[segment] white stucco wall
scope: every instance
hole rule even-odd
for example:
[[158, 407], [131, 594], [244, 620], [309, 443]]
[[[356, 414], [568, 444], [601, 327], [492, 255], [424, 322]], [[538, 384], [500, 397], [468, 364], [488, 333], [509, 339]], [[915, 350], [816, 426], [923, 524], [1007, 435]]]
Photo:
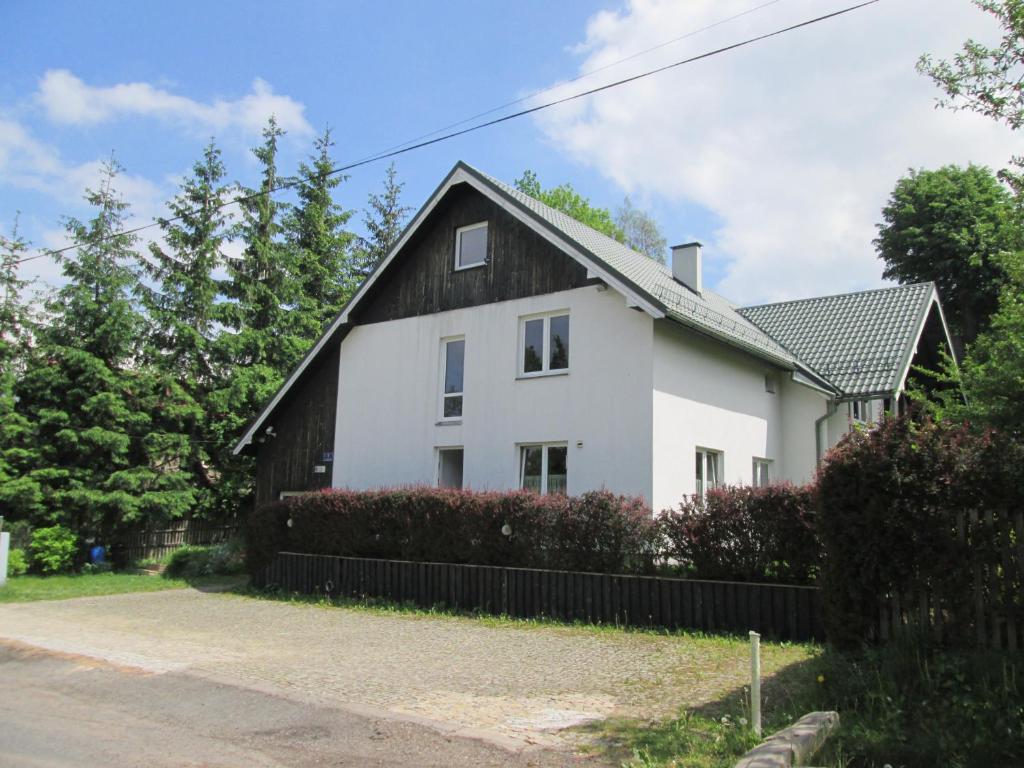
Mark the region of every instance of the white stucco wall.
[[[779, 382], [784, 374], [768, 365], [682, 327], [663, 321], [655, 324], [653, 379], [653, 509], [660, 510], [675, 506], [686, 496], [696, 492], [695, 451], [699, 447], [723, 452], [722, 480], [728, 484], [749, 484], [752, 480], [752, 461], [754, 457], [771, 459], [773, 474], [777, 475], [783, 464], [781, 453], [781, 400]], [[777, 383], [775, 395], [766, 391], [765, 374], [773, 375]]]
[[782, 377], [780, 393], [782, 397], [782, 455], [779, 478], [800, 484], [811, 481], [814, 477], [817, 466], [817, 443], [815, 422], [827, 413], [828, 397], [818, 391], [795, 381], [787, 374]]
[[[574, 494], [605, 486], [617, 492], [651, 496], [652, 406], [652, 319], [628, 307], [616, 291], [588, 288], [355, 327], [342, 342], [333, 485], [361, 489], [405, 483], [435, 483], [438, 447], [464, 446], [464, 485], [476, 489], [506, 489], [518, 486], [518, 445], [535, 442], [566, 442], [568, 446], [568, 492]], [[519, 320], [523, 315], [567, 309], [570, 314], [570, 369], [567, 375], [518, 379]], [[441, 338], [462, 335], [466, 338], [463, 417], [460, 425], [439, 425]]]

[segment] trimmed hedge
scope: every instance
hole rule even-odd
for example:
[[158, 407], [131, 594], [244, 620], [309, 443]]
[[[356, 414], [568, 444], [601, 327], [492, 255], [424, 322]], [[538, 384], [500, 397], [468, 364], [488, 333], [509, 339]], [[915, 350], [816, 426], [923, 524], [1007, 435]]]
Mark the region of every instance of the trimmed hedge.
[[[839, 647], [852, 648], [879, 639], [879, 615], [891, 595], [930, 595], [933, 609], [942, 612], [944, 643], [971, 645], [974, 637], [974, 574], [986, 574], [982, 598], [988, 607], [1015, 613], [1019, 622], [1024, 620], [1020, 561], [1007, 572], [1004, 560], [1018, 550], [1011, 516], [1020, 510], [1024, 490], [1024, 447], [1009, 438], [990, 432], [978, 434], [963, 426], [889, 418], [873, 429], [849, 434], [828, 455], [818, 475], [819, 530], [825, 551], [822, 573], [824, 619], [829, 639]], [[985, 522], [972, 525], [972, 516]]]
[[[530, 492], [480, 492], [422, 487], [410, 487], [361, 492], [333, 489], [307, 494], [264, 506], [250, 516], [247, 527], [247, 566], [253, 574], [270, 562], [278, 551], [357, 557], [614, 573], [652, 573], [660, 533], [648, 507], [641, 500], [596, 490], [579, 496], [541, 495]], [[506, 524], [512, 531], [508, 537], [501, 531]]]
[[811, 485], [799, 486], [783, 483], [764, 487], [734, 486], [709, 490], [704, 499], [694, 497], [686, 500], [674, 511], [663, 513], [659, 521], [667, 543], [666, 555], [676, 562], [694, 578], [794, 584], [808, 584], [814, 581], [820, 565], [820, 544], [814, 528], [814, 489]]

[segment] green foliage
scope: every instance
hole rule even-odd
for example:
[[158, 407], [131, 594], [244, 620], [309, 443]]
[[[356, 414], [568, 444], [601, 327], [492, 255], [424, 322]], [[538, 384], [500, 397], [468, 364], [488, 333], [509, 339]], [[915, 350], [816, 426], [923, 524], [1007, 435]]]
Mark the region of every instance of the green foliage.
[[284, 219], [285, 239], [295, 254], [297, 275], [301, 283], [300, 296], [295, 310], [298, 314], [298, 333], [311, 340], [318, 336], [324, 324], [334, 318], [357, 287], [361, 276], [355, 267], [352, 251], [355, 236], [345, 228], [352, 214], [333, 201], [332, 193], [347, 177], [333, 173], [334, 163], [329, 152], [334, 145], [328, 129], [314, 143], [314, 153], [309, 164], [301, 163], [295, 189], [299, 202]]
[[13, 548], [8, 551], [7, 577], [15, 577], [24, 575], [27, 571], [28, 567], [28, 562], [24, 550], [17, 548]]
[[37, 528], [33, 532], [29, 548], [33, 569], [44, 575], [55, 574], [70, 570], [73, 565], [78, 545], [78, 538], [74, 532], [63, 526], [58, 525], [49, 527]]
[[840, 714], [841, 726], [827, 749], [851, 766], [905, 766], [909, 768], [928, 768], [941, 765], [962, 768], [1019, 765], [1024, 751], [1024, 662], [1019, 656], [992, 652], [925, 650], [917, 643], [896, 643], [854, 654], [827, 652], [818, 661], [815, 673], [820, 683], [814, 688], [814, 696], [803, 703], [805, 709], [836, 709]]
[[216, 575], [227, 575], [240, 573], [244, 566], [242, 549], [238, 542], [227, 542], [210, 546], [185, 546], [176, 550], [168, 557], [165, 576], [169, 578], [184, 579]]
[[703, 579], [806, 584], [813, 582], [819, 568], [820, 546], [814, 527], [814, 487], [777, 484], [766, 487], [735, 486], [709, 490], [705, 499], [694, 497], [685, 499], [677, 510], [667, 511], [658, 519], [667, 544], [665, 553], [695, 578]]
[[[1018, 130], [1024, 123], [1024, 91], [1021, 87], [1020, 71], [1024, 64], [1024, 0], [973, 0], [976, 6], [993, 17], [1002, 29], [1002, 38], [998, 45], [992, 46], [969, 39], [952, 61], [934, 61], [930, 55], [923, 55], [918, 62], [918, 71], [928, 76], [945, 94], [945, 98], [939, 100], [939, 106], [956, 110], [968, 110], [1002, 122], [1013, 130]], [[1000, 175], [1020, 193], [1024, 190], [1024, 182], [1019, 171], [1006, 170]], [[1016, 157], [1011, 162], [1019, 170], [1024, 163], [1024, 158]]]
[[568, 183], [549, 189], [543, 189], [535, 173], [527, 169], [520, 178], [515, 181], [516, 189], [556, 209], [622, 243], [626, 243], [626, 233], [615, 221], [612, 215], [607, 209], [593, 206], [588, 199], [581, 195]]
[[623, 232], [624, 238], [623, 242], [634, 250], [664, 264], [666, 261], [667, 241], [660, 231], [656, 222], [650, 215], [643, 211], [634, 207], [628, 195], [624, 200], [622, 206], [615, 212], [615, 224]]
[[364, 223], [370, 237], [361, 239], [355, 259], [354, 269], [357, 281], [368, 276], [385, 257], [402, 233], [408, 214], [412, 209], [401, 204], [401, 194], [404, 184], [397, 181], [397, 172], [393, 162], [386, 170], [382, 194], [371, 194], [368, 199], [369, 207], [364, 213]]
[[990, 315], [996, 310], [1000, 290], [1006, 278], [1002, 263], [1003, 257], [1024, 247], [1024, 238], [1012, 195], [999, 182], [989, 169], [973, 165], [963, 168], [951, 165], [932, 171], [911, 171], [898, 182], [882, 212], [883, 222], [878, 225], [879, 234], [874, 244], [885, 265], [884, 277], [906, 283], [933, 281], [937, 284], [946, 318], [954, 334], [968, 344], [987, 326]]
[[[1024, 476], [1024, 446], [993, 433], [976, 434], [963, 427], [947, 424], [886, 418], [875, 429], [850, 433], [828, 455], [818, 475], [818, 530], [823, 546], [821, 578], [825, 626], [830, 642], [841, 648], [855, 648], [877, 639], [879, 618], [891, 596], [911, 597], [929, 593], [933, 609], [943, 612], [943, 643], [968, 645], [975, 638], [973, 588], [973, 571], [987, 572], [1002, 568], [1002, 552], [1013, 546], [1006, 521], [1017, 508]], [[1024, 619], [1020, 586], [1010, 577], [986, 582], [986, 601]], [[994, 525], [978, 524], [973, 520], [988, 520], [990, 515]]]
[[162, 520], [179, 515], [191, 506], [195, 497], [187, 476], [180, 468], [188, 437], [180, 432], [181, 423], [195, 418], [195, 409], [171, 377], [160, 377], [139, 354], [145, 323], [132, 298], [138, 284], [134, 235], [122, 234], [129, 206], [120, 199], [113, 185], [120, 168], [113, 160], [105, 165], [101, 187], [85, 196], [96, 212], [89, 222], [67, 220], [67, 231], [77, 248], [61, 259], [66, 283], [46, 305], [51, 319], [37, 334], [37, 344], [16, 387], [23, 422], [14, 426], [19, 440], [19, 476], [0, 487], [0, 497], [33, 523], [61, 523], [80, 533], [108, 539], [119, 526], [142, 520]]
[[[640, 500], [600, 491], [573, 497], [517, 492], [483, 492], [422, 487], [361, 492], [334, 490], [312, 493], [260, 508], [249, 517], [246, 533], [249, 572], [256, 573], [280, 551], [433, 562], [467, 563], [600, 572], [647, 572], [651, 569], [658, 532], [650, 513]], [[510, 526], [511, 536], [501, 533], [505, 525]]]

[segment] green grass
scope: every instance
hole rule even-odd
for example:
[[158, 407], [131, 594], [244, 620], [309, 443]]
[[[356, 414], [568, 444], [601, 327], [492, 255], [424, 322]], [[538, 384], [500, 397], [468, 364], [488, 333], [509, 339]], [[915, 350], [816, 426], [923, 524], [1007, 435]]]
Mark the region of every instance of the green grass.
[[8, 603], [66, 599], [80, 597], [91, 597], [136, 592], [152, 592], [196, 586], [217, 584], [224, 581], [224, 577], [211, 577], [200, 582], [194, 579], [188, 581], [125, 573], [78, 574], [45, 576], [25, 575], [10, 579], [0, 589], [0, 603]]

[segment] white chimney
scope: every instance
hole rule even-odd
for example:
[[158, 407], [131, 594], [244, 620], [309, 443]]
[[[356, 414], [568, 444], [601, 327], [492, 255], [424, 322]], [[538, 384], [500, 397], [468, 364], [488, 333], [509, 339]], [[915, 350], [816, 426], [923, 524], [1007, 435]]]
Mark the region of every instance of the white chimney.
[[702, 244], [698, 241], [671, 247], [672, 257], [672, 270], [674, 279], [699, 294], [702, 294]]

